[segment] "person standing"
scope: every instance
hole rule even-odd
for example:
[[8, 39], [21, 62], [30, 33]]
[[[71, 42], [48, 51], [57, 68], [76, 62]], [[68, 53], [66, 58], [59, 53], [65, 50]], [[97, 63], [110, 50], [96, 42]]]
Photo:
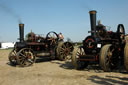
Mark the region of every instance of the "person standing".
[[59, 36], [59, 41], [63, 41], [64, 39], [64, 37], [61, 32], [57, 35]]

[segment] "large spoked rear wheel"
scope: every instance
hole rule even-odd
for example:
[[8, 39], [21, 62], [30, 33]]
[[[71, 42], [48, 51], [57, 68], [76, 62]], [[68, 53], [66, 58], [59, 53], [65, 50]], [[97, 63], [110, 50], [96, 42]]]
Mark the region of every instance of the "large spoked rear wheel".
[[128, 49], [128, 42], [125, 46], [124, 51], [124, 65], [127, 72], [128, 70], [128, 51], [127, 53]]
[[77, 47], [79, 48], [74, 48], [72, 56], [72, 63], [75, 69], [80, 70], [86, 68], [88, 66], [88, 62], [86, 61], [80, 61], [79, 58], [80, 56], [85, 55], [85, 53], [83, 47]]
[[10, 53], [8, 57], [11, 65], [17, 65], [17, 58], [15, 57], [17, 57], [15, 49], [13, 49]]
[[35, 61], [35, 57], [34, 53], [31, 49], [27, 48], [24, 48], [20, 50], [17, 54], [17, 61], [20, 66], [23, 67], [31, 66]]
[[69, 42], [60, 42], [57, 48], [57, 55], [60, 60], [71, 60], [71, 56], [70, 55], [74, 48], [72, 44]]
[[[110, 72], [111, 71], [118, 66], [116, 66], [118, 62], [117, 58], [118, 60], [118, 56], [116, 56], [114, 52], [115, 52], [114, 46], [113, 48], [111, 44], [107, 44], [109, 45], [104, 45], [101, 50], [100, 55], [100, 65], [102, 69], [106, 72]], [[118, 54], [118, 53], [117, 52], [117, 54]]]

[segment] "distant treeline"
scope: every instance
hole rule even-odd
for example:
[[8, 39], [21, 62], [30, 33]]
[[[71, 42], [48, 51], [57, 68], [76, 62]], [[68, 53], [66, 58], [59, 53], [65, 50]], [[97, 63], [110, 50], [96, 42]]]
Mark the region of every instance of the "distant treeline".
[[82, 45], [82, 42], [73, 42], [74, 45]]

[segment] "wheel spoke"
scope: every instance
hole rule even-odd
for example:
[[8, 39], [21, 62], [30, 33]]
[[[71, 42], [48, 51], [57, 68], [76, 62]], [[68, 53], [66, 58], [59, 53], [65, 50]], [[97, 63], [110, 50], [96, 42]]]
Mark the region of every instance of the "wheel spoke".
[[51, 37], [52, 37], [50, 33], [48, 36]]
[[54, 36], [51, 37], [55, 38], [55, 34], [51, 34]]
[[66, 47], [69, 47], [69, 45], [70, 44], [66, 43]]
[[106, 65], [108, 66], [110, 64], [109, 60], [106, 60]]
[[64, 44], [62, 47], [66, 48], [66, 46]]
[[60, 51], [60, 54], [64, 54], [64, 52], [62, 51]]
[[63, 51], [66, 50], [62, 47], [59, 49]]
[[79, 51], [78, 50], [76, 55], [81, 55]]
[[80, 47], [80, 55], [84, 54], [82, 53], [82, 49]]
[[83, 56], [84, 54], [84, 52], [82, 48], [81, 47], [81, 52]]
[[48, 39], [49, 41], [53, 39], [51, 38]]
[[74, 47], [71, 46], [67, 48], [69, 48], [70, 49]]
[[25, 63], [25, 59], [20, 59], [20, 63], [23, 65]]
[[33, 63], [32, 59], [27, 59], [28, 62], [32, 64]]
[[21, 56], [26, 57], [24, 54], [20, 53], [20, 55], [23, 55]]

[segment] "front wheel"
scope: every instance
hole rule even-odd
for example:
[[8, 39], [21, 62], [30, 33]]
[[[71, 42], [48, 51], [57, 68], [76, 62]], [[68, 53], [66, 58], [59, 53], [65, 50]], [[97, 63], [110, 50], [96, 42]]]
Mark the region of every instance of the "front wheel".
[[116, 52], [114, 47], [110, 44], [106, 44], [108, 45], [104, 45], [102, 48], [100, 52], [100, 64], [101, 68], [106, 72], [109, 72], [113, 70], [113, 69], [117, 67], [118, 61], [118, 54], [117, 56], [118, 52], [116, 53], [114, 52]]
[[77, 47], [79, 48], [74, 48], [72, 56], [72, 63], [75, 69], [80, 70], [86, 68], [88, 66], [88, 62], [86, 61], [80, 61], [78, 58], [83, 55], [85, 55], [85, 53], [83, 47]]
[[34, 53], [31, 49], [27, 48], [24, 48], [20, 50], [17, 54], [17, 60], [18, 64], [22, 67], [26, 67], [32, 65], [35, 61], [35, 57]]

